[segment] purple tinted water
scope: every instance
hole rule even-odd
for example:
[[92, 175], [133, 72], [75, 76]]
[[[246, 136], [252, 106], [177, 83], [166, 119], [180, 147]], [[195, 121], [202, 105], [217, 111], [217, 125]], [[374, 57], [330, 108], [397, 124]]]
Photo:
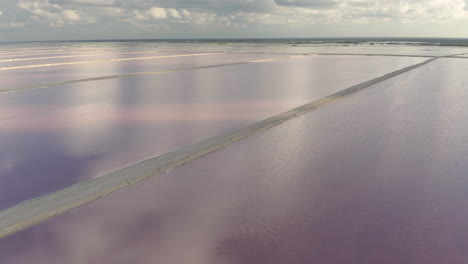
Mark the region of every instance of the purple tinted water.
[[468, 91], [467, 62], [463, 60], [440, 60], [433, 63], [321, 108], [300, 118], [295, 119], [174, 170], [167, 174], [127, 189], [0, 241], [0, 262], [9, 264], [32, 263], [196, 263], [204, 264], [217, 263], [330, 263], [363, 264], [383, 263], [430, 264], [449, 263], [460, 264], [468, 262], [467, 202], [468, 198], [468, 161]]
[[148, 51], [125, 52], [79, 52], [62, 54], [44, 55], [38, 57], [16, 58], [12, 61], [4, 61], [4, 58], [0, 58], [0, 68], [23, 67], [37, 66], [47, 64], [74, 63], [91, 61], [110, 60], [138, 58], [156, 57], [161, 56], [166, 56], [175, 55], [176, 53], [159, 52], [156, 50], [152, 51]]
[[104, 56], [88, 57], [79, 57], [59, 59], [50, 59], [46, 61], [36, 61], [38, 60], [1, 63], [0, 68], [17, 67], [31, 65], [42, 65], [51, 63], [73, 63], [73, 62], [130, 58], [177, 56], [182, 57], [159, 58], [139, 60], [95, 62], [82, 64], [63, 65], [59, 65], [51, 67], [43, 67], [5, 70], [0, 70], [0, 77], [3, 81], [0, 85], [0, 90], [5, 90], [63, 81], [104, 76], [143, 72], [152, 72], [207, 65], [230, 63], [269, 58], [277, 58], [281, 55], [240, 55], [224, 54], [194, 55], [194, 53], [184, 53], [164, 52], [144, 54], [121, 54], [118, 52]]
[[[227, 130], [253, 122], [357, 84], [420, 61], [413, 58], [339, 57], [312, 57], [289, 60], [183, 72], [154, 76], [144, 76], [80, 83], [13, 93], [0, 94], [0, 183], [0, 210], [21, 202], [62, 188], [85, 179], [96, 177], [155, 155], [162, 154], [216, 135]], [[125, 64], [119, 66], [123, 72], [134, 67]]]

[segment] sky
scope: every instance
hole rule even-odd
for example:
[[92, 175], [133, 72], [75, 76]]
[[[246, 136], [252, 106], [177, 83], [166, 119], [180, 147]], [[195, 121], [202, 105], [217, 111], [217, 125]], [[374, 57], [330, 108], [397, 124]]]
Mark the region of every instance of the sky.
[[0, 0], [0, 42], [16, 41], [117, 39], [200, 38], [288, 38], [301, 37], [305, 38], [324, 37], [441, 37], [468, 38], [468, 0], [306, 0]]

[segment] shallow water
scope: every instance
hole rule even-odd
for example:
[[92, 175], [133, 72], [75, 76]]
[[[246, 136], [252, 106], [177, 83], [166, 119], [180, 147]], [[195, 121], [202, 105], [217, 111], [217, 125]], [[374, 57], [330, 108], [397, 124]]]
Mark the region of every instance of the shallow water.
[[[154, 156], [160, 155], [217, 135], [228, 130], [254, 122], [401, 68], [420, 62], [425, 58], [368, 57], [350, 56], [312, 56], [284, 59], [284, 55], [260, 54], [211, 54], [200, 56], [186, 56], [190, 53], [168, 53], [163, 54], [183, 56], [170, 58], [54, 66], [10, 71], [0, 71], [2, 86], [6, 89], [31, 85], [43, 82], [65, 81], [75, 78], [137, 72], [169, 70], [179, 68], [241, 62], [256, 62], [247, 64], [226, 66], [153, 75], [146, 75], [82, 82], [36, 89], [0, 93], [0, 183], [0, 210], [60, 189], [83, 180], [96, 177]], [[35, 66], [37, 61], [21, 61]], [[111, 54], [112, 45], [103, 50]], [[121, 48], [114, 58], [120, 58]], [[74, 58], [80, 62], [84, 58]], [[142, 55], [132, 54], [137, 58]]]
[[468, 97], [467, 82], [468, 60], [442, 59], [427, 65], [325, 106], [304, 116], [290, 121], [173, 170], [167, 174], [144, 182], [0, 241], [0, 262], [5, 263], [161, 263], [344, 263], [348, 264], [399, 263], [415, 264], [468, 263], [467, 201], [468, 141]]
[[[80, 57], [60, 59], [51, 59], [46, 62], [38, 61], [21, 61], [17, 63], [23, 64], [39, 66], [43, 67], [6, 70], [0, 70], [0, 77], [3, 81], [0, 85], [0, 90], [7, 90], [59, 82], [113, 75], [120, 75], [147, 72], [155, 72], [173, 70], [212, 65], [217, 65], [229, 63], [235, 63], [253, 60], [258, 60], [279, 58], [285, 56], [273, 55], [246, 55], [212, 54], [163, 52], [148, 54], [139, 54], [127, 55], [118, 52], [105, 56], [108, 61], [98, 62], [92, 62], [103, 58], [98, 56], [89, 58], [84, 58]], [[80, 64], [62, 65], [51, 67], [43, 64], [49, 64], [72, 63], [78, 63]], [[128, 58], [137, 58], [138, 60], [122, 61], [114, 61]], [[0, 67], [9, 68], [11, 63], [2, 63]], [[90, 54], [86, 52], [80, 52], [80, 54]], [[80, 63], [84, 61], [92, 61], [87, 63]], [[151, 60], [147, 57], [154, 57]], [[148, 59], [138, 59], [146, 57]]]

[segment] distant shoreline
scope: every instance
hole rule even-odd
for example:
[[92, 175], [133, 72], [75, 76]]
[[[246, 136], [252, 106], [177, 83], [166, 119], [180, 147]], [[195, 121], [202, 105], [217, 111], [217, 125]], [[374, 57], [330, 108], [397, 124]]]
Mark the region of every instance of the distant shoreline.
[[26, 41], [4, 42], [0, 42], [0, 44], [14, 44], [37, 43], [87, 43], [91, 42], [96, 43], [122, 42], [123, 43], [151, 42], [160, 43], [219, 43], [217, 44], [231, 43], [280, 44], [303, 45], [337, 44], [348, 45], [374, 44], [381, 45], [399, 45], [422, 46], [455, 46], [468, 47], [468, 38], [367, 38], [363, 37], [361, 38], [243, 38], [221, 39], [203, 38], [205, 39], [114, 39], [92, 40], [68, 40], [46, 41]]

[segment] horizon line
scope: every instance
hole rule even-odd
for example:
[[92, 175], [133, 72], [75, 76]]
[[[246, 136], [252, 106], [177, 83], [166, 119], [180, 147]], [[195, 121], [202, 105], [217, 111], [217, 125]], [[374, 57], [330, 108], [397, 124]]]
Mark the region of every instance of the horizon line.
[[0, 41], [0, 44], [19, 43], [26, 43], [49, 42], [114, 42], [153, 41], [211, 41], [215, 42], [224, 41], [243, 41], [274, 40], [364, 40], [375, 41], [398, 40], [464, 40], [468, 41], [468, 37], [264, 37], [258, 38], [252, 37], [220, 38], [206, 38], [203, 37], [199, 38], [125, 38], [121, 39], [117, 38], [99, 39], [74, 39], [52, 40], [32, 40], [10, 41]]

